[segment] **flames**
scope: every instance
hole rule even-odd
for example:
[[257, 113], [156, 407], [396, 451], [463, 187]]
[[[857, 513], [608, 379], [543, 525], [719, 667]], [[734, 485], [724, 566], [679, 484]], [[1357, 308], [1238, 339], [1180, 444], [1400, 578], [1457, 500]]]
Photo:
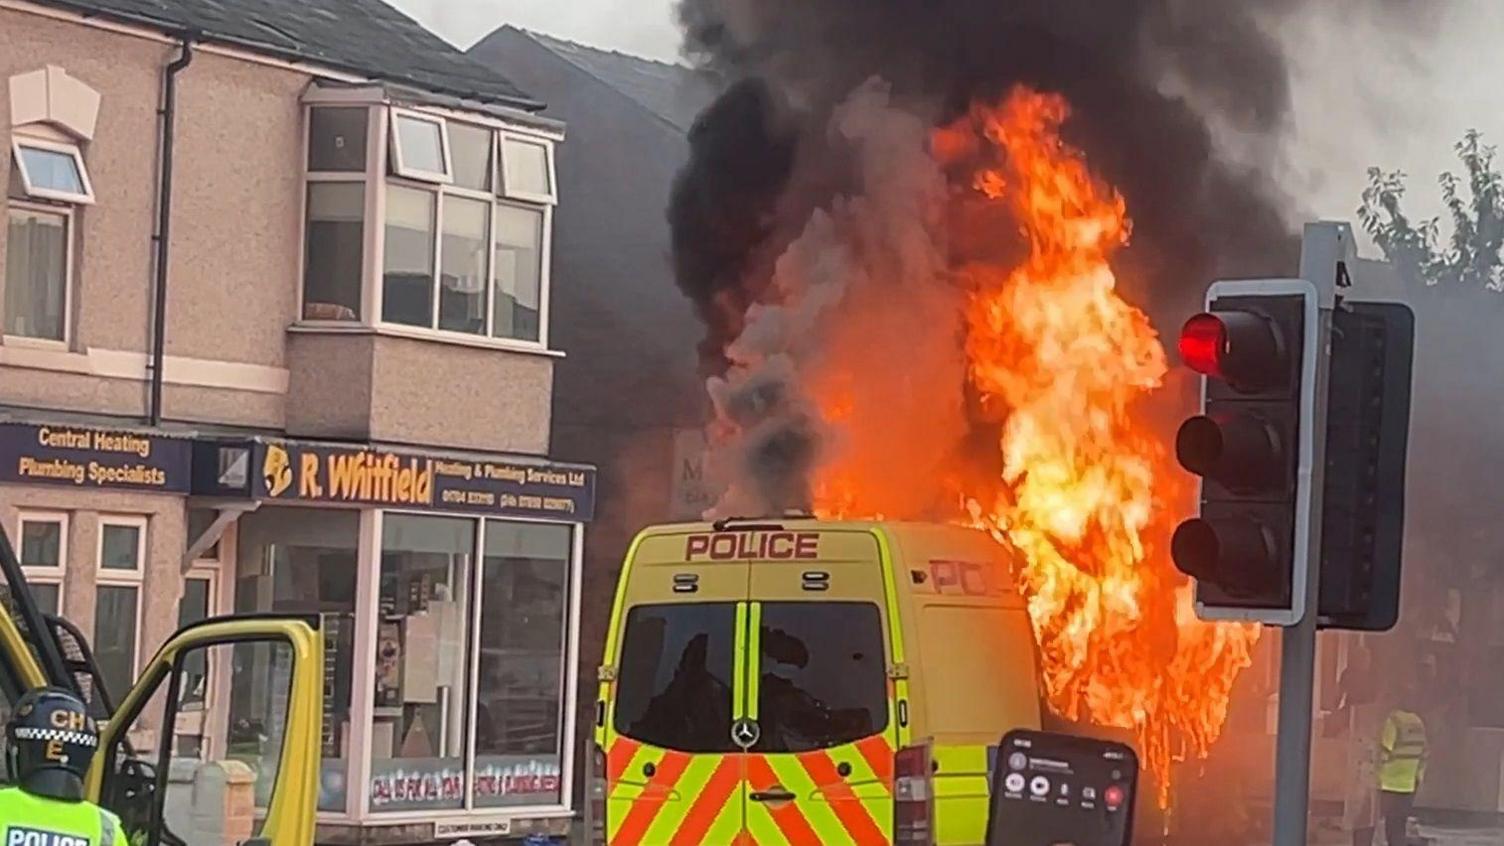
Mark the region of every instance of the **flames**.
[[[1065, 717], [1133, 730], [1146, 767], [1158, 777], [1164, 801], [1170, 762], [1181, 753], [1205, 754], [1225, 721], [1230, 690], [1259, 634], [1254, 627], [1204, 624], [1194, 617], [1188, 587], [1168, 562], [1167, 539], [1185, 491], [1142, 406], [1163, 384], [1168, 371], [1164, 349], [1145, 315], [1121, 297], [1110, 259], [1127, 242], [1131, 228], [1124, 198], [1091, 174], [1082, 154], [1062, 142], [1059, 131], [1069, 109], [1060, 97], [1019, 89], [999, 105], [974, 108], [966, 118], [932, 134], [930, 154], [949, 170], [963, 165], [973, 185], [963, 198], [1017, 228], [1018, 255], [969, 262], [954, 272], [962, 300], [966, 379], [976, 415], [998, 427], [997, 454], [977, 463], [1001, 467], [1000, 479], [959, 468], [949, 475], [963, 509], [957, 520], [988, 529], [1023, 560], [1021, 584], [1040, 645], [1048, 702]], [[847, 464], [826, 465], [812, 481], [817, 513], [828, 516], [878, 516]], [[812, 388], [826, 425], [837, 431], [887, 424], [853, 415], [841, 389]]]

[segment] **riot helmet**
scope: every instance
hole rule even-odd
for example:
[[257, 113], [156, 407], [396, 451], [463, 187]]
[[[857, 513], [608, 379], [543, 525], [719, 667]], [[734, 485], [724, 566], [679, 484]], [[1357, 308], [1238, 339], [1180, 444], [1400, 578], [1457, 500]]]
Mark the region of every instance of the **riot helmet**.
[[9, 771], [17, 786], [29, 794], [76, 802], [83, 798], [83, 781], [99, 745], [98, 730], [84, 703], [69, 691], [54, 686], [29, 690], [18, 701], [5, 730]]

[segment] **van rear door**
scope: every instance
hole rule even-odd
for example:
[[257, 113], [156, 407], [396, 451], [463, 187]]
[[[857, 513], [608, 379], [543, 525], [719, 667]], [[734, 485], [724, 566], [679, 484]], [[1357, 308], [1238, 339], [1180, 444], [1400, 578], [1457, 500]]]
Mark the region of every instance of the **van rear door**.
[[763, 544], [768, 557], [750, 562], [748, 717], [759, 729], [747, 760], [747, 828], [757, 843], [885, 844], [891, 842], [893, 765], [899, 719], [888, 671], [893, 635], [880, 547], [871, 532], [824, 530], [794, 533], [792, 542]]
[[648, 535], [636, 544], [624, 571], [606, 649], [597, 719], [597, 739], [605, 757], [606, 841], [614, 846], [740, 842], [743, 830], [744, 756], [732, 733], [745, 708], [745, 678], [748, 564], [737, 552], [735, 535], [705, 532]]

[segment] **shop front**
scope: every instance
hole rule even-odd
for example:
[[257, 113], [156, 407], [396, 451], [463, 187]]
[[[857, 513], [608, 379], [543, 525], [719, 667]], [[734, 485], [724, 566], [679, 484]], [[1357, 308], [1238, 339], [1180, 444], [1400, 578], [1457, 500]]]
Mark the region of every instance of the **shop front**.
[[[182, 433], [171, 436], [85, 425], [0, 423], [0, 510], [38, 600], [77, 622], [91, 640], [117, 695], [174, 628], [224, 612], [318, 616], [326, 639], [319, 843], [426, 843], [447, 838], [568, 831], [574, 754], [582, 534], [594, 511], [595, 469], [520, 457]], [[259, 800], [276, 774], [291, 658], [286, 651], [246, 644], [212, 651], [184, 668], [183, 693], [171, 717], [169, 813], [180, 815], [179, 831], [210, 831], [194, 820], [194, 804], [208, 777], [232, 761], [254, 773]], [[164, 729], [146, 716], [132, 726], [132, 738], [149, 750]]]
[[[594, 468], [470, 454], [437, 454], [290, 441], [200, 444], [201, 464], [215, 475], [199, 474], [200, 492], [227, 502], [244, 495], [260, 506], [236, 520], [235, 611], [317, 614], [326, 634], [326, 693], [320, 801], [322, 831], [342, 841], [358, 826], [362, 842], [414, 842], [449, 836], [567, 830], [571, 801], [580, 569], [583, 529], [594, 511]], [[274, 714], [279, 668], [267, 662], [237, 662], [228, 701], [229, 725], [263, 735]]]

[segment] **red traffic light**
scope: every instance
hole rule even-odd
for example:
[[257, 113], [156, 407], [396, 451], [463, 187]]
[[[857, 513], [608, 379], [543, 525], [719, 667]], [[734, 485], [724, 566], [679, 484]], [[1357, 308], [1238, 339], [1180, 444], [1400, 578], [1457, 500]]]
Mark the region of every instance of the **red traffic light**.
[[1222, 367], [1222, 356], [1227, 347], [1227, 333], [1225, 325], [1215, 314], [1202, 313], [1189, 318], [1181, 332], [1178, 346], [1180, 355], [1185, 364], [1201, 374], [1221, 379], [1226, 379]]
[[1201, 313], [1190, 318], [1184, 325], [1179, 338], [1178, 348], [1183, 362], [1194, 370], [1209, 377], [1226, 381], [1239, 392], [1255, 392], [1290, 378], [1287, 359], [1274, 324], [1265, 316], [1254, 312], [1233, 310]]

